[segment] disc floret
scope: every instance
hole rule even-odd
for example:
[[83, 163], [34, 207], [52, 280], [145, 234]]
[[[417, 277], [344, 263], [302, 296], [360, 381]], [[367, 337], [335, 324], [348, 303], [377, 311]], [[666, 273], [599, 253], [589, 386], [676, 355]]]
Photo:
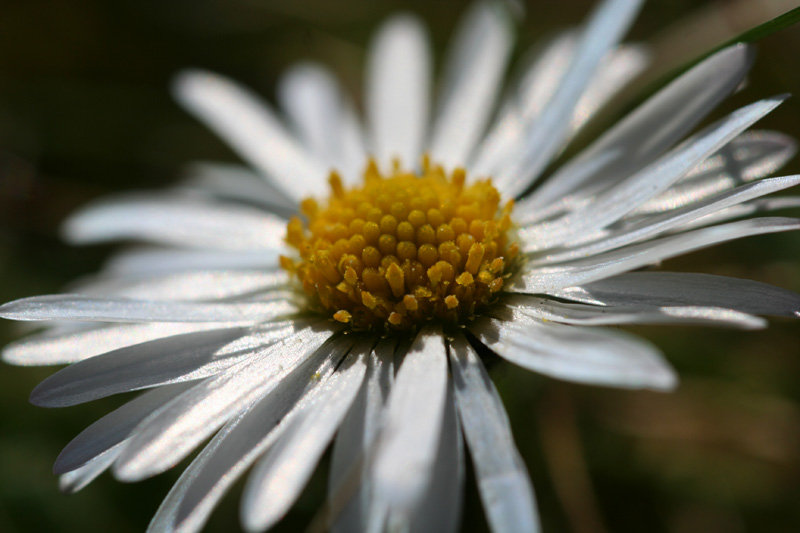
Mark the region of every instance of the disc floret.
[[307, 220], [307, 225], [298, 217], [291, 218], [287, 230], [287, 242], [299, 252], [299, 258], [282, 257], [282, 266], [294, 274], [315, 306], [331, 314], [335, 320], [350, 324], [356, 329], [386, 328], [404, 331], [432, 318], [457, 323], [468, 319], [487, 305], [501, 289], [518, 253], [518, 245], [508, 243], [513, 201], [500, 208], [500, 195], [489, 179], [465, 185], [466, 172], [460, 168], [447, 175], [440, 166], [432, 166], [426, 158], [419, 174], [403, 170], [397, 165], [387, 174], [382, 174], [373, 160], [369, 162], [363, 176], [364, 186], [346, 189], [336, 171], [330, 174], [331, 195], [324, 207], [311, 198], [302, 202], [301, 211]]

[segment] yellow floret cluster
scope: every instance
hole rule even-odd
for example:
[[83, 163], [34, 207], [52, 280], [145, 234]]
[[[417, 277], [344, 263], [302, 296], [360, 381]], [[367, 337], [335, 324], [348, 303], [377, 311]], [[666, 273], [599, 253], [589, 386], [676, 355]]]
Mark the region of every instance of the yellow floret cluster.
[[287, 230], [287, 242], [299, 251], [299, 259], [281, 258], [283, 267], [295, 274], [314, 304], [341, 322], [351, 324], [354, 329], [384, 328], [398, 330], [410, 329], [432, 318], [455, 323], [463, 322], [489, 303], [501, 288], [518, 252], [518, 245], [508, 243], [512, 202], [500, 207], [500, 195], [489, 179], [465, 186], [466, 171], [458, 168], [448, 176], [440, 166], [432, 166], [426, 158], [419, 174], [401, 170], [398, 165], [384, 176], [372, 160], [364, 172], [364, 186], [345, 190], [339, 175], [333, 171], [330, 176], [331, 195], [325, 206], [310, 198], [300, 205], [307, 224], [297, 217], [291, 218]]

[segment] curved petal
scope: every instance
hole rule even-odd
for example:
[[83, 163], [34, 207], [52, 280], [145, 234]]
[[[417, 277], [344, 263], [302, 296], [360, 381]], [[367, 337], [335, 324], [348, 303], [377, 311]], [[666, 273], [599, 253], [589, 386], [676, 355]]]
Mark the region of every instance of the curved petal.
[[524, 228], [519, 234], [526, 243], [523, 247], [526, 251], [542, 250], [563, 244], [577, 237], [617, 221], [647, 200], [664, 191], [687, 172], [734, 138], [748, 127], [777, 107], [787, 97], [778, 97], [763, 100], [742, 108], [717, 123], [710, 126], [695, 138], [688, 140], [654, 163], [597, 196], [583, 208], [552, 221], [547, 221]]
[[430, 482], [432, 470], [438, 448], [444, 411], [447, 385], [447, 356], [442, 331], [434, 326], [427, 326], [420, 333], [404, 358], [388, 400], [383, 428], [379, 436], [372, 473], [376, 498], [392, 510], [402, 514], [411, 512], [419, 503]]
[[127, 239], [132, 239], [181, 247], [230, 250], [244, 250], [285, 249], [286, 223], [283, 219], [252, 208], [228, 205], [196, 199], [164, 196], [129, 195], [123, 198], [105, 199], [84, 207], [67, 219], [62, 229], [65, 239], [76, 244], [96, 243]]
[[[597, 191], [578, 190], [581, 185], [589, 183], [607, 185], [629, 176], [633, 172], [647, 165], [686, 134], [711, 110], [737, 87], [749, 70], [753, 60], [753, 51], [745, 45], [736, 45], [716, 53], [682, 75], [640, 106], [607, 132], [572, 161], [560, 169], [532, 194], [526, 205], [526, 212], [534, 213], [573, 192], [589, 196]], [[577, 168], [585, 167], [587, 162], [608, 153], [616, 155], [590, 174], [576, 172]]]
[[277, 328], [266, 327], [257, 329], [243, 328], [218, 329], [172, 336], [124, 348], [79, 362], [63, 369], [44, 380], [33, 391], [30, 398], [31, 403], [44, 407], [64, 407], [83, 403], [112, 395], [140, 389], [205, 378], [219, 373], [291, 334], [293, 330], [287, 327]]
[[555, 251], [535, 260], [536, 264], [549, 264], [565, 262], [578, 258], [594, 256], [603, 252], [641, 241], [666, 232], [671, 229], [681, 229], [682, 225], [690, 223], [702, 217], [755, 198], [790, 187], [800, 183], [800, 176], [788, 176], [761, 180], [759, 182], [747, 184], [704, 201], [692, 204], [684, 208], [653, 216], [643, 217], [635, 223], [623, 225], [619, 230], [609, 231], [608, 235], [588, 244], [568, 248], [562, 251]]
[[497, 177], [497, 187], [510, 196], [520, 195], [535, 180], [561, 148], [570, 131], [571, 120], [576, 106], [604, 57], [622, 38], [638, 12], [642, 4], [641, 0], [605, 0], [594, 11], [582, 35], [571, 64], [556, 92], [541, 115], [526, 132], [523, 156], [519, 162], [502, 175]]
[[323, 384], [317, 397], [295, 413], [281, 436], [259, 461], [248, 479], [241, 503], [242, 524], [249, 531], [263, 531], [269, 528], [284, 516], [301, 492], [357, 394], [366, 373], [367, 361], [374, 340], [370, 338], [355, 348], [331, 377]]
[[431, 69], [427, 34], [419, 21], [410, 15], [393, 16], [378, 30], [370, 49], [367, 71], [366, 102], [367, 116], [373, 144], [372, 149], [382, 167], [388, 168], [395, 157], [407, 168], [414, 168], [419, 161], [426, 133], [429, 109]]
[[232, 323], [175, 323], [105, 324], [98, 326], [88, 323], [91, 328], [74, 331], [46, 332], [30, 336], [5, 346], [2, 353], [3, 362], [18, 365], [53, 365], [75, 363], [91, 357], [129, 346], [169, 336], [234, 325]]
[[126, 440], [137, 425], [163, 405], [192, 386], [192, 383], [182, 383], [157, 388], [142, 394], [94, 422], [67, 444], [57, 458], [53, 468], [54, 474], [64, 474], [82, 467]]
[[111, 258], [104, 267], [104, 271], [110, 274], [119, 276], [130, 275], [152, 275], [191, 270], [249, 269], [260, 268], [267, 270], [274, 270], [279, 266], [278, 262], [280, 250], [276, 249], [259, 251], [229, 251], [221, 252], [217, 250], [190, 250], [156, 247], [137, 247], [117, 254]]
[[120, 479], [133, 481], [151, 476], [170, 468], [199, 444], [243, 409], [268, 394], [293, 370], [312, 357], [318, 366], [333, 353], [339, 353], [341, 343], [331, 342], [324, 344], [335, 332], [326, 325], [299, 326], [296, 334], [216, 376], [202, 381], [142, 422], [114, 465], [114, 473]]
[[430, 153], [434, 161], [450, 169], [464, 165], [484, 130], [495, 104], [512, 46], [511, 25], [501, 7], [484, 2], [476, 2], [464, 15], [453, 38], [445, 67], [443, 87], [437, 103], [438, 111], [432, 127]]
[[365, 381], [349, 412], [342, 422], [333, 447], [333, 453], [328, 480], [328, 504], [331, 511], [332, 523], [329, 527], [333, 533], [348, 533], [352, 531], [370, 531], [369, 523], [377, 521], [373, 516], [377, 513], [375, 507], [367, 465], [371, 463], [373, 444], [381, 426], [384, 407], [394, 378], [393, 358], [397, 343], [392, 340], [384, 339], [377, 345], [370, 358]]
[[626, 272], [676, 256], [716, 244], [748, 236], [800, 229], [800, 219], [776, 217], [767, 217], [740, 221], [665, 237], [651, 241], [636, 244], [588, 258], [574, 261], [565, 265], [555, 266], [530, 267], [514, 280], [513, 284], [505, 289], [512, 292], [537, 293], [547, 293], [567, 287], [584, 284]]
[[687, 324], [737, 327], [745, 329], [759, 329], [767, 326], [766, 320], [745, 313], [724, 307], [690, 305], [678, 306], [655, 306], [624, 304], [612, 306], [588, 305], [573, 303], [563, 303], [550, 299], [537, 297], [530, 295], [517, 295], [505, 299], [504, 303], [518, 312], [537, 319], [567, 324], [589, 326], [633, 324]]
[[121, 298], [101, 298], [70, 294], [41, 296], [21, 299], [0, 305], [0, 317], [19, 321], [67, 320], [113, 322], [234, 322], [245, 323], [268, 320], [281, 315], [288, 315], [298, 312], [299, 308], [284, 298], [293, 298], [292, 293], [288, 291], [280, 293], [274, 293], [271, 301], [229, 303], [180, 302], [141, 300]]
[[541, 531], [532, 483], [514, 442], [509, 420], [500, 398], [487, 372], [476, 353], [463, 336], [457, 336], [450, 344], [450, 365], [452, 371], [456, 403], [473, 463], [479, 492], [490, 527], [496, 533], [511, 531], [530, 532]]
[[222, 137], [247, 161], [273, 179], [274, 185], [282, 190], [296, 202], [317, 192], [327, 175], [324, 167], [291, 136], [270, 109], [256, 96], [225, 77], [208, 72], [198, 71], [187, 71], [176, 77], [173, 88], [176, 99], [187, 109]]
[[781, 288], [751, 280], [697, 273], [669, 272], [630, 272], [576, 287], [569, 287], [554, 293], [556, 297], [600, 305], [693, 306], [717, 306], [751, 314], [796, 317], [800, 317], [800, 294]]
[[286, 271], [268, 271], [260, 270], [195, 270], [187, 272], [132, 276], [98, 276], [73, 284], [71, 291], [88, 295], [120, 296], [134, 299], [184, 301], [217, 300], [250, 294], [288, 285], [290, 278]]
[[522, 367], [558, 379], [589, 384], [636, 389], [673, 390], [677, 383], [677, 376], [655, 347], [641, 339], [620, 331], [572, 326], [544, 322], [507, 309], [497, 309], [494, 314], [500, 318], [482, 318], [470, 325], [470, 330], [487, 347], [504, 358]]

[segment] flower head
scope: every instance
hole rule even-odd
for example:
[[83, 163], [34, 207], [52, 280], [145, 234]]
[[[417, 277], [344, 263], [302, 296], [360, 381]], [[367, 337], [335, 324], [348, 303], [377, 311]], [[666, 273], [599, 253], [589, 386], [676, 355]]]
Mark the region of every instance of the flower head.
[[252, 466], [242, 501], [242, 523], [250, 531], [266, 530], [286, 514], [334, 436], [327, 522], [338, 532], [390, 527], [458, 529], [466, 440], [489, 524], [496, 531], [536, 531], [538, 520], [531, 481], [514, 445], [509, 422], [478, 353], [562, 380], [628, 388], [673, 389], [677, 377], [654, 346], [624, 332], [594, 326], [648, 323], [700, 323], [747, 328], [763, 327], [762, 315], [799, 316], [800, 296], [758, 282], [701, 274], [637, 270], [676, 255], [739, 237], [800, 228], [798, 219], [744, 216], [789, 205], [759, 197], [797, 184], [799, 177], [765, 178], [795, 152], [794, 142], [778, 133], [745, 131], [784, 99], [771, 97], [740, 109], [680, 142], [718, 102], [739, 86], [752, 61], [748, 48], [740, 44], [720, 51], [680, 76], [537, 186], [538, 179], [592, 114], [647, 63], [643, 47], [618, 44], [640, 7], [636, 0], [605, 0], [581, 30], [554, 38], [497, 106], [512, 40], [505, 13], [498, 5], [479, 2], [468, 12], [457, 30], [433, 120], [428, 117], [429, 62], [425, 31], [413, 16], [394, 17], [377, 32], [368, 66], [365, 127], [327, 69], [308, 63], [289, 70], [278, 91], [289, 125], [251, 94], [218, 74], [185, 72], [174, 85], [178, 100], [229, 142], [253, 168], [203, 166], [192, 181], [167, 193], [127, 196], [90, 205], [66, 221], [65, 236], [80, 244], [130, 238], [151, 245], [118, 254], [98, 277], [79, 285], [76, 293], [23, 299], [0, 306], [0, 316], [18, 320], [55, 320], [51, 329], [7, 346], [3, 358], [15, 364], [72, 364], [45, 380], [30, 397], [39, 406], [67, 406], [137, 389], [146, 391], [87, 428], [66, 447], [54, 465], [65, 490], [78, 490], [109, 467], [120, 480], [139, 480], [169, 469], [211, 437], [169, 494], [150, 525], [153, 531], [197, 531], [233, 482]]

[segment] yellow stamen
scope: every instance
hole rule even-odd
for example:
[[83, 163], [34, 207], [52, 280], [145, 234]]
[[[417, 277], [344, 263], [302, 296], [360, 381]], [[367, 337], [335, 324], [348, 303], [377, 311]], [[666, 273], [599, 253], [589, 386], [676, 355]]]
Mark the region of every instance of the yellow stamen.
[[423, 160], [421, 175], [406, 171], [394, 160], [391, 172], [383, 174], [374, 160], [370, 159], [363, 174], [364, 183], [361, 187], [346, 188], [340, 175], [333, 171], [328, 178], [332, 193], [324, 204], [311, 199], [302, 201], [301, 211], [308, 221], [306, 227], [297, 216], [288, 222], [286, 242], [298, 251], [298, 258], [280, 257], [281, 266], [297, 277], [304, 290], [318, 306], [330, 313], [334, 319], [358, 329], [381, 327], [408, 329], [430, 319], [441, 319], [450, 322], [470, 319], [476, 311], [487, 305], [503, 287], [503, 278], [519, 253], [519, 247], [507, 239], [513, 202], [500, 206], [500, 195], [489, 180], [468, 182], [465, 169], [457, 168], [448, 174], [426, 156]]

